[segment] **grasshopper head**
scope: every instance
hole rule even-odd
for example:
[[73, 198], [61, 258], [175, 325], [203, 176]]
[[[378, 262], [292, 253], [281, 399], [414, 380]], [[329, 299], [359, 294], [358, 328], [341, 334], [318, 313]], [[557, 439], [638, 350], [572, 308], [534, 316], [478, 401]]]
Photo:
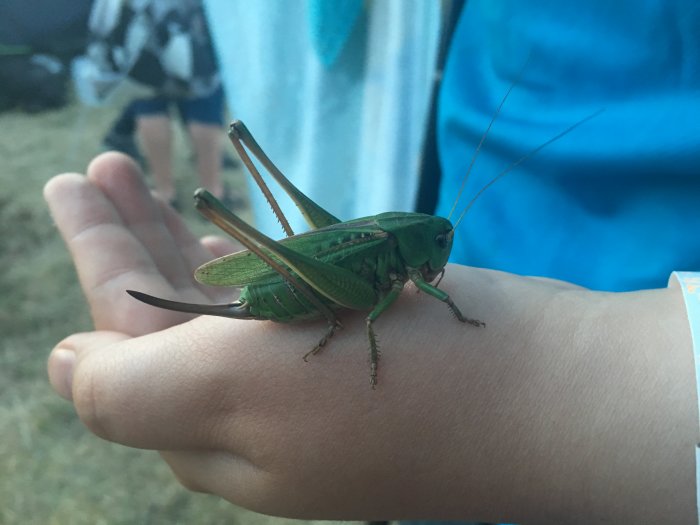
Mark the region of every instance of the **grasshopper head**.
[[445, 219], [435, 217], [435, 224], [431, 229], [431, 236], [432, 240], [428, 254], [430, 255], [427, 260], [421, 268], [421, 271], [425, 279], [429, 282], [433, 280], [442, 272], [444, 267], [447, 263], [452, 249], [454, 234], [454, 230], [451, 223]]
[[453, 244], [454, 230], [450, 220], [439, 217], [416, 213], [400, 213], [396, 212], [379, 215], [378, 220], [381, 227], [393, 235], [397, 241], [399, 253], [407, 266], [419, 269], [427, 281], [432, 281], [437, 275], [441, 273], [449, 258]]

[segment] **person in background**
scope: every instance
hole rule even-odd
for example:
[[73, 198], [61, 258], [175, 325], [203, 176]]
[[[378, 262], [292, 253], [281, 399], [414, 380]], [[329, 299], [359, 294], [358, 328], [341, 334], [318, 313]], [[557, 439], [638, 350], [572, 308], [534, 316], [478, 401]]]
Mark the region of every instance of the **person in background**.
[[[222, 158], [222, 139], [224, 128], [224, 110], [223, 93], [220, 88], [206, 97], [188, 98], [157, 97], [132, 100], [114, 124], [104, 141], [105, 146], [111, 149], [124, 152], [139, 161], [143, 160], [153, 176], [156, 191], [178, 210], [180, 206], [178, 201], [172, 175], [172, 122], [171, 111], [175, 110], [186, 128], [193, 147], [200, 185], [214, 194], [228, 206], [232, 206], [232, 200], [228, 186], [224, 184], [221, 176]], [[137, 147], [133, 138], [136, 132], [141, 149]], [[139, 151], [143, 150], [143, 158]]]
[[136, 131], [145, 163], [153, 175], [155, 190], [177, 208], [178, 203], [173, 179], [171, 114], [175, 110], [186, 127], [192, 143], [200, 185], [228, 203], [230, 196], [221, 178], [222, 140], [224, 125], [224, 96], [217, 64], [201, 2], [194, 0], [179, 2], [153, 2], [125, 3], [100, 0], [94, 7], [90, 22], [92, 40], [88, 48], [88, 55], [103, 68], [119, 71], [130, 79], [152, 90], [153, 96], [136, 99], [129, 103], [105, 137], [104, 144], [141, 160], [140, 151], [133, 138]]

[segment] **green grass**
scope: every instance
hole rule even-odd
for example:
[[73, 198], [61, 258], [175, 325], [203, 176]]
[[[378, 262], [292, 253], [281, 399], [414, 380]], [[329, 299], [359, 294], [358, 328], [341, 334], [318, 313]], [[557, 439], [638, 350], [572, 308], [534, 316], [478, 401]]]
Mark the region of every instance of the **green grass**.
[[[0, 520], [2, 524], [193, 524], [241, 523], [259, 525], [288, 523], [292, 522], [251, 513], [212, 496], [189, 493], [178, 484], [155, 452], [131, 449], [106, 442], [90, 434], [77, 418], [70, 404], [54, 395], [46, 379], [45, 362], [51, 347], [67, 334], [90, 328], [90, 321], [70, 259], [51, 221], [41, 195], [43, 185], [54, 174], [70, 171], [83, 172], [90, 159], [100, 151], [100, 141], [117, 112], [116, 108], [88, 109], [73, 105], [61, 110], [35, 115], [0, 113], [0, 264], [3, 273], [0, 282]], [[177, 139], [176, 180], [182, 195], [191, 192], [197, 184], [186, 142], [180, 133]], [[245, 195], [242, 172], [232, 170], [225, 175], [235, 189]], [[194, 217], [194, 211], [186, 210], [185, 214], [199, 234], [215, 230]]]

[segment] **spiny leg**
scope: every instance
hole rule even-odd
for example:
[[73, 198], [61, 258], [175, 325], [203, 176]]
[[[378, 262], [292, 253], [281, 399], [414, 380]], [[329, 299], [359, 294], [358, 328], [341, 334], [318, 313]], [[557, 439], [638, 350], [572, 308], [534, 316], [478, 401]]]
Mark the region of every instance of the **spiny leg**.
[[260, 147], [242, 122], [238, 121], [234, 121], [229, 128], [228, 135], [233, 145], [237, 151], [241, 159], [263, 194], [287, 236], [295, 235], [290, 225], [275, 198], [246, 151], [243, 144], [249, 147], [257, 159], [262, 159], [263, 165], [270, 169], [269, 166], [278, 172], [278, 170]]
[[409, 277], [419, 289], [445, 303], [459, 321], [468, 323], [477, 327], [484, 327], [485, 323], [478, 320], [467, 318], [463, 315], [457, 306], [446, 292], [435, 287], [425, 281], [418, 270], [412, 269], [414, 270], [409, 271]]
[[[278, 218], [282, 219], [285, 216], [280, 217], [281, 211], [269, 190], [245, 151], [247, 147], [273, 177], [287, 194], [291, 197], [312, 229], [315, 229], [342, 222], [310, 199], [291, 183], [264, 152], [245, 125], [240, 121], [234, 121], [229, 128], [229, 136], [242, 159], [265, 195]], [[288, 235], [291, 235], [291, 229], [285, 219], [280, 221]]]
[[380, 314], [387, 310], [394, 301], [399, 297], [404, 285], [402, 281], [397, 280], [392, 283], [392, 289], [375, 305], [373, 309], [368, 315], [366, 319], [367, 334], [370, 345], [370, 386], [374, 389], [377, 383], [377, 371], [380, 354], [376, 336], [373, 329], [373, 322], [378, 318]]
[[314, 355], [320, 352], [327, 343], [334, 333], [337, 328], [342, 328], [342, 325], [338, 319], [333, 319], [335, 320], [329, 322], [327, 329], [324, 335], [314, 348], [303, 356], [303, 361], [308, 361], [309, 356]]

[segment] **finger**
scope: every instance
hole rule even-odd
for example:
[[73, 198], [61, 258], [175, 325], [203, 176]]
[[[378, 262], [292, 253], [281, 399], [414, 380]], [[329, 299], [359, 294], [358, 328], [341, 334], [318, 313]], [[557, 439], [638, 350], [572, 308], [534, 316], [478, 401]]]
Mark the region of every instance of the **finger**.
[[[300, 359], [309, 343], [308, 333], [285, 330], [283, 326], [204, 316], [154, 334], [123, 340], [94, 351], [95, 336], [80, 335], [69, 339], [76, 356], [72, 387], [73, 402], [80, 418], [94, 433], [108, 440], [134, 447], [161, 450], [200, 450], [223, 449], [249, 456], [259, 441], [260, 422], [253, 424], [258, 418], [254, 406], [262, 405], [271, 411], [270, 421], [285, 420], [284, 414], [277, 414], [279, 403], [269, 395], [270, 385], [281, 388], [294, 406], [301, 406], [318, 398], [318, 392], [338, 385], [339, 381], [323, 374], [307, 390], [299, 385], [309, 385], [310, 372], [321, 365], [321, 357], [312, 365]], [[330, 360], [338, 370], [348, 370], [348, 361], [353, 361], [357, 371], [365, 371], [364, 354], [354, 356], [348, 352], [344, 358]], [[322, 333], [322, 322], [312, 326]]]
[[[214, 360], [210, 355], [211, 348], [207, 343], [207, 330], [201, 332], [189, 322], [167, 330], [141, 337], [110, 341], [109, 337], [96, 334], [80, 334], [72, 337], [60, 347], [75, 352], [75, 365], [72, 380], [72, 398], [79, 417], [91, 431], [108, 440], [134, 447], [161, 450], [215, 448], [223, 433], [218, 429], [223, 418], [222, 412], [229, 412], [228, 404], [232, 402], [227, 390], [235, 391], [235, 366], [228, 362], [231, 353], [229, 347]], [[62, 380], [59, 374], [55, 374], [55, 382], [60, 385]], [[227, 447], [231, 445], [232, 438], [226, 435]], [[107, 343], [96, 351], [101, 342]]]
[[113, 330], [136, 335], [167, 327], [189, 318], [180, 314], [155, 310], [128, 297], [124, 290], [132, 288], [166, 293], [173, 290], [170, 283], [160, 274], [146, 248], [125, 226], [113, 205], [98, 188], [84, 177], [77, 174], [66, 174], [52, 178], [45, 187], [44, 194], [55, 221], [75, 263], [81, 285], [90, 305], [94, 323], [98, 329]]
[[67, 349], [56, 347], [50, 354], [47, 365], [47, 369], [50, 383], [56, 393], [65, 399], [72, 401], [72, 392], [73, 372], [75, 364], [75, 353]]
[[47, 369], [50, 383], [56, 392], [62, 397], [68, 400], [73, 400], [72, 392], [74, 371], [78, 355], [83, 358], [92, 350], [102, 348], [129, 338], [128, 335], [116, 332], [99, 331], [95, 332], [75, 334], [58, 343], [49, 356], [47, 364]]
[[[183, 258], [187, 261], [187, 264], [190, 269], [190, 279], [193, 280], [193, 270], [212, 259], [212, 253], [208, 246], [202, 243], [199, 238], [194, 235], [178, 213], [165, 203], [161, 202], [162, 213], [167, 227], [179, 248]], [[200, 288], [210, 299], [217, 299], [217, 289], [207, 286], [200, 286]]]
[[238, 242], [219, 236], [209, 235], [202, 238], [200, 242], [214, 257], [221, 257], [244, 249], [244, 246]]
[[191, 267], [186, 260], [181, 257], [180, 249], [164, 221], [160, 206], [153, 198], [145, 184], [139, 167], [130, 157], [117, 153], [105, 153], [95, 158], [88, 167], [87, 178], [96, 185], [112, 203], [124, 224], [146, 248], [156, 267], [176, 289], [192, 287]]

